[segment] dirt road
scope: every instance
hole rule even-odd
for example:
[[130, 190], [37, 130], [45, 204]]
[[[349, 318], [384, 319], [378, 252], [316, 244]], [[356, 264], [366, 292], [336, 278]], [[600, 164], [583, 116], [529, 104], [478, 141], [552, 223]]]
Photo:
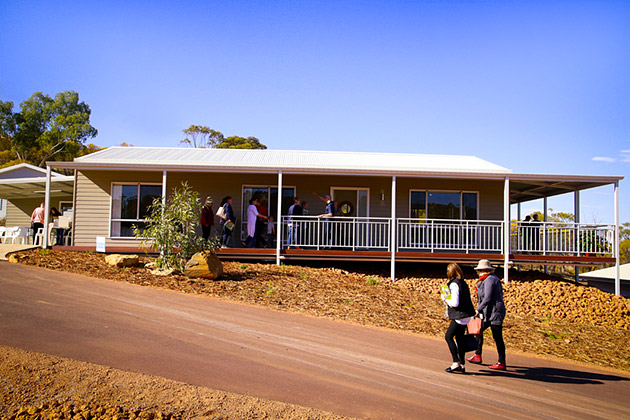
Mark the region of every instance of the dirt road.
[[[132, 371], [156, 375], [188, 383], [312, 407], [352, 417], [387, 419], [448, 418], [476, 418], [485, 417], [519, 419], [629, 418], [630, 412], [626, 399], [630, 392], [630, 378], [624, 374], [518, 355], [508, 354], [508, 372], [494, 372], [483, 366], [468, 365], [469, 375], [448, 375], [443, 371], [450, 361], [444, 341], [402, 333], [321, 319], [166, 291], [0, 262], [0, 344], [66, 357]], [[496, 353], [490, 348], [485, 355], [488, 362], [494, 362]]]

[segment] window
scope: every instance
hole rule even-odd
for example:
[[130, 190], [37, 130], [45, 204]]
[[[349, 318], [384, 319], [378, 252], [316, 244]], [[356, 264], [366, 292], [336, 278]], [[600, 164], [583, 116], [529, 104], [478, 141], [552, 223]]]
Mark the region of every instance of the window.
[[158, 184], [112, 184], [112, 192], [111, 237], [134, 237], [132, 227], [135, 225], [141, 228], [144, 226], [144, 218], [149, 213], [149, 209], [154, 199], [162, 197], [162, 186]]
[[[243, 199], [242, 218], [243, 222], [241, 225], [242, 231], [241, 233], [243, 238], [247, 236], [247, 209], [249, 205], [249, 200], [253, 198], [258, 198], [262, 205], [267, 211], [267, 215], [276, 218], [277, 212], [278, 188], [275, 186], [259, 186], [255, 187], [249, 186], [244, 186], [242, 198]], [[293, 203], [293, 199], [295, 195], [295, 187], [282, 187], [282, 214], [288, 214], [288, 209]]]
[[477, 220], [478, 216], [478, 193], [474, 192], [454, 192], [432, 191], [410, 191], [410, 217], [418, 220], [431, 219], [464, 220]]

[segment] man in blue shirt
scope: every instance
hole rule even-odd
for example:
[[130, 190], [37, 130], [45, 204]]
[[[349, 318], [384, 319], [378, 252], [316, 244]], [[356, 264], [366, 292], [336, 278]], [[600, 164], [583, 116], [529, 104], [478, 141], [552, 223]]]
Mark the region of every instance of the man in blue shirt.
[[334, 216], [335, 212], [335, 207], [330, 195], [326, 195], [325, 198], [326, 204], [325, 213], [319, 216], [320, 218], [324, 218], [325, 221], [324, 226], [324, 230], [325, 246], [331, 249], [332, 245], [332, 227], [330, 222], [330, 218]]
[[[294, 204], [289, 207], [288, 214], [290, 216], [288, 219], [289, 224], [288, 243], [288, 249], [290, 249], [293, 244], [299, 245], [299, 236], [300, 224], [299, 220], [294, 220], [292, 216], [303, 216], [303, 210], [299, 198], [295, 197], [294, 200]], [[299, 249], [299, 246], [296, 247]]]

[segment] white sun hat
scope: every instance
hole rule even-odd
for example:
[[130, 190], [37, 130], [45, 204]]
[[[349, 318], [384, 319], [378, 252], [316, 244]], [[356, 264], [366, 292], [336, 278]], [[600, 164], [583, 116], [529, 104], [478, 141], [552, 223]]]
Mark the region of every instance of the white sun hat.
[[494, 271], [495, 269], [487, 259], [484, 259], [480, 260], [477, 266], [478, 267], [473, 268], [476, 270], [490, 270]]

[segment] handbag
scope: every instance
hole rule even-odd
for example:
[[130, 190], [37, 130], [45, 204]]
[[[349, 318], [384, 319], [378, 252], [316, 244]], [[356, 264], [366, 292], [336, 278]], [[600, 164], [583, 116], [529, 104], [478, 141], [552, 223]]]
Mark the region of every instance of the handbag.
[[235, 226], [234, 222], [227, 220], [224, 225], [229, 231], [233, 230]]
[[468, 335], [478, 335], [482, 334], [482, 326], [483, 322], [481, 318], [479, 317], [473, 317], [467, 325]]
[[222, 206], [220, 206], [217, 211], [215, 215], [224, 220], [226, 219], [226, 217], [225, 208]]

